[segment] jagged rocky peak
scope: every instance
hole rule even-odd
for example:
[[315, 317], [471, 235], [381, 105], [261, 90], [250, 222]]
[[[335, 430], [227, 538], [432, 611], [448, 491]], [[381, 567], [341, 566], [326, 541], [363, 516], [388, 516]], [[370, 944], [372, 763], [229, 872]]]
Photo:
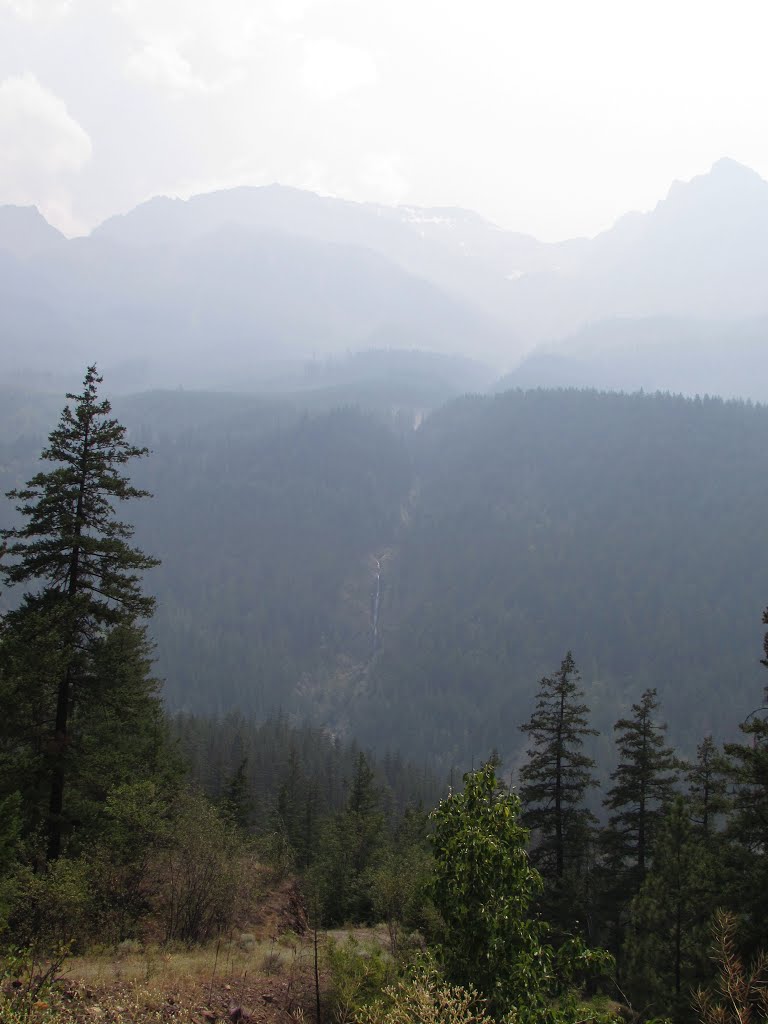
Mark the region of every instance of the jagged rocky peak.
[[763, 201], [768, 205], [768, 183], [754, 170], [730, 158], [722, 158], [715, 162], [709, 172], [695, 177], [687, 182], [675, 181], [670, 188], [667, 199], [664, 203], [671, 205], [698, 202], [710, 204], [714, 203], [727, 202], [743, 205], [747, 202]]

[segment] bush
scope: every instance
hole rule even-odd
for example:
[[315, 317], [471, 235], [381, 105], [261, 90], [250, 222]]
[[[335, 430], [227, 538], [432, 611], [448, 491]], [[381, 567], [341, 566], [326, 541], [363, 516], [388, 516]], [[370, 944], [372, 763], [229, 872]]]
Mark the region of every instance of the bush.
[[528, 834], [519, 822], [520, 800], [496, 778], [494, 762], [489, 762], [476, 771], [464, 774], [465, 789], [444, 799], [431, 814], [435, 827], [431, 840], [434, 849], [433, 898], [444, 924], [438, 950], [447, 978], [466, 990], [479, 989], [493, 1015], [531, 1024], [558, 1024], [576, 1020], [577, 1003], [571, 991], [584, 977], [610, 971], [613, 959], [604, 951], [587, 949], [579, 940], [571, 939], [556, 951], [548, 944], [549, 928], [536, 917], [531, 905], [543, 886], [540, 875], [530, 865], [526, 849]]
[[448, 984], [434, 967], [428, 966], [416, 972], [413, 976], [385, 989], [383, 998], [364, 1008], [358, 1017], [360, 1024], [493, 1024], [492, 1018], [487, 1014], [484, 1002], [475, 990]]
[[14, 903], [10, 916], [10, 930], [18, 947], [28, 950], [34, 957], [43, 958], [56, 954], [61, 948], [83, 947], [89, 939], [94, 915], [92, 873], [89, 864], [83, 859], [74, 860], [62, 857], [50, 863], [44, 872], [34, 873], [27, 867], [19, 873], [15, 889]]
[[394, 963], [379, 947], [363, 947], [351, 934], [344, 943], [338, 943], [330, 937], [325, 950], [325, 963], [330, 975], [330, 984], [328, 1012], [333, 1024], [351, 1024], [359, 1018], [359, 1014], [379, 997], [386, 986], [394, 981], [396, 971]]
[[161, 877], [156, 888], [156, 906], [164, 925], [165, 941], [201, 942], [222, 930], [232, 919], [240, 890], [244, 880], [242, 839], [237, 830], [203, 795], [187, 792], [181, 796], [170, 831], [168, 845], [161, 858]]
[[55, 1014], [51, 1007], [52, 985], [57, 978], [68, 953], [68, 947], [61, 947], [42, 960], [36, 951], [31, 949], [9, 950], [0, 960], [0, 1024], [35, 1024], [54, 1018]]
[[393, 957], [398, 954], [404, 926], [411, 929], [423, 927], [431, 909], [426, 896], [431, 860], [427, 852], [414, 844], [403, 851], [389, 851], [377, 869], [371, 872], [369, 881], [374, 912], [377, 920], [382, 920], [386, 923], [390, 940], [390, 947]]
[[283, 832], [275, 831], [260, 837], [256, 840], [255, 847], [261, 861], [270, 868], [272, 879], [275, 883], [282, 881], [292, 873], [296, 865], [295, 854], [287, 838]]
[[14, 901], [18, 879], [18, 843], [21, 825], [20, 815], [21, 803], [20, 793], [14, 793], [0, 800], [0, 933], [5, 929]]

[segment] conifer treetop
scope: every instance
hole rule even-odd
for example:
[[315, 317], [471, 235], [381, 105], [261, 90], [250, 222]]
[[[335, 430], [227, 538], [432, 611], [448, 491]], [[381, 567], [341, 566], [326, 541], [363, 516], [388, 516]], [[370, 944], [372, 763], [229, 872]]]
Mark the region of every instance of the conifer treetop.
[[148, 492], [132, 486], [120, 469], [132, 459], [147, 455], [149, 450], [132, 445], [126, 438], [126, 428], [112, 417], [110, 401], [98, 399], [98, 386], [103, 382], [94, 364], [87, 368], [81, 394], [66, 394], [70, 402], [63, 410], [40, 459], [57, 464], [53, 469], [37, 473], [24, 487], [7, 492], [24, 521], [20, 526], [0, 531], [0, 536], [7, 545], [7, 557], [2, 566], [3, 577], [10, 584], [40, 581], [46, 592], [88, 597], [90, 614], [107, 623], [120, 614], [151, 615], [154, 599], [141, 595], [140, 574], [159, 562], [128, 543], [133, 534], [133, 528], [115, 517], [115, 502], [148, 496]]

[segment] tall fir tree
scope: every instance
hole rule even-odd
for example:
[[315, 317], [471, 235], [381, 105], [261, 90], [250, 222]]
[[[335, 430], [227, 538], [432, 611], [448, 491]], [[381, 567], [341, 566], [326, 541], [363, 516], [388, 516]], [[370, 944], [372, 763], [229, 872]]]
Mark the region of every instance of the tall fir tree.
[[254, 802], [248, 778], [248, 756], [243, 756], [225, 781], [221, 802], [221, 808], [224, 813], [242, 833], [247, 833], [250, 828]]
[[692, 827], [686, 802], [682, 796], [676, 796], [670, 804], [658, 832], [652, 866], [631, 905], [623, 953], [624, 986], [635, 1008], [644, 1017], [670, 1017], [677, 1022], [692, 1021], [690, 990], [709, 978], [709, 922], [721, 893], [716, 883], [710, 848]]
[[[729, 842], [729, 885], [731, 906], [742, 914], [745, 940], [753, 949], [768, 947], [768, 822], [768, 707], [756, 708], [740, 726], [745, 740], [739, 743], [726, 743], [725, 750], [729, 765], [728, 769], [733, 791], [731, 812], [726, 826], [726, 838]], [[763, 705], [768, 705], [768, 687], [766, 689]]]
[[589, 707], [580, 702], [584, 695], [572, 654], [568, 651], [557, 673], [540, 680], [536, 708], [530, 720], [519, 728], [530, 737], [527, 762], [520, 770], [520, 794], [523, 810], [522, 822], [532, 833], [531, 859], [546, 882], [544, 905], [548, 918], [566, 929], [575, 926], [577, 919], [585, 917], [585, 884], [592, 837], [597, 820], [585, 804], [587, 791], [598, 783], [592, 773], [596, 763], [582, 750], [585, 737], [598, 734], [588, 723]]
[[633, 718], [618, 720], [614, 727], [617, 734], [616, 741], [620, 759], [617, 768], [611, 775], [614, 785], [608, 790], [604, 804], [613, 813], [609, 819], [608, 832], [613, 841], [614, 851], [626, 866], [634, 880], [633, 891], [642, 882], [649, 862], [657, 829], [672, 795], [679, 765], [675, 752], [664, 743], [666, 725], [656, 721], [655, 714], [659, 707], [656, 689], [647, 689], [642, 695], [639, 703], [632, 705]]
[[[754, 950], [768, 948], [768, 809], [768, 686], [765, 686], [762, 704], [750, 711], [740, 726], [745, 741], [725, 744], [724, 749], [727, 761], [727, 771], [732, 790], [730, 810], [724, 838], [729, 842], [727, 886], [730, 906], [742, 915], [742, 930], [746, 945]], [[762, 665], [768, 669], [768, 630], [764, 633]], [[762, 623], [768, 626], [768, 607], [762, 614]]]
[[277, 793], [275, 811], [275, 824], [277, 829], [284, 837], [289, 844], [295, 856], [297, 867], [304, 868], [310, 863], [313, 855], [314, 827], [317, 814], [317, 797], [315, 784], [308, 779], [302, 767], [296, 747], [290, 746], [288, 761], [281, 779]]
[[603, 804], [611, 813], [607, 825], [601, 833], [601, 916], [607, 944], [617, 952], [622, 944], [627, 907], [641, 886], [650, 863], [655, 837], [667, 806], [672, 797], [679, 764], [674, 753], [664, 742], [665, 725], [658, 722], [655, 716], [659, 706], [655, 689], [648, 689], [642, 695], [639, 703], [632, 705], [632, 718], [621, 718], [615, 725], [619, 762], [611, 777], [614, 785], [609, 789]]
[[346, 920], [371, 922], [373, 914], [372, 876], [379, 868], [385, 855], [387, 843], [386, 820], [381, 808], [383, 795], [368, 760], [360, 751], [355, 759], [345, 808], [326, 821], [319, 838], [319, 847], [310, 875], [310, 891], [325, 924], [337, 924]]
[[[124, 744], [132, 727], [157, 726], [159, 707], [148, 670], [149, 654], [143, 621], [153, 612], [154, 600], [142, 593], [142, 573], [158, 562], [130, 544], [133, 528], [116, 517], [115, 503], [147, 495], [131, 485], [122, 467], [148, 452], [129, 443], [124, 426], [110, 416], [110, 402], [98, 398], [99, 377], [95, 366], [88, 367], [80, 394], [67, 394], [69, 401], [40, 458], [55, 465], [50, 471], [37, 473], [24, 487], [10, 492], [22, 524], [0, 532], [8, 550], [1, 569], [7, 583], [32, 585], [20, 605], [4, 620], [0, 653], [0, 686], [19, 700], [2, 726], [3, 747], [24, 754], [30, 762], [36, 795], [46, 794], [47, 859], [59, 857], [65, 833], [75, 820], [74, 808], [68, 805], [67, 788], [85, 768], [82, 753], [89, 729], [107, 729], [116, 745]], [[142, 703], [141, 724], [134, 718]]]
[[696, 760], [685, 769], [689, 784], [689, 796], [692, 820], [695, 830], [700, 837], [708, 842], [717, 835], [718, 829], [722, 827], [722, 819], [729, 806], [727, 791], [727, 761], [710, 734], [697, 747]]

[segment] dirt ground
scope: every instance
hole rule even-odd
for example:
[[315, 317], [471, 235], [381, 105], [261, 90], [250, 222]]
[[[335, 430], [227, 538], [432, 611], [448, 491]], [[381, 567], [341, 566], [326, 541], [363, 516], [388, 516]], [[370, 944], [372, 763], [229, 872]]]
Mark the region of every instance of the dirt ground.
[[[167, 947], [128, 941], [115, 949], [66, 960], [50, 992], [19, 1008], [19, 1020], [26, 1018], [26, 1024], [86, 1024], [134, 1022], [138, 1024], [213, 1024], [217, 1021], [250, 1024], [284, 1024], [315, 1020], [314, 947], [303, 902], [295, 883], [287, 879], [265, 894], [238, 927], [201, 947]], [[21, 990], [8, 983], [6, 998]]]

